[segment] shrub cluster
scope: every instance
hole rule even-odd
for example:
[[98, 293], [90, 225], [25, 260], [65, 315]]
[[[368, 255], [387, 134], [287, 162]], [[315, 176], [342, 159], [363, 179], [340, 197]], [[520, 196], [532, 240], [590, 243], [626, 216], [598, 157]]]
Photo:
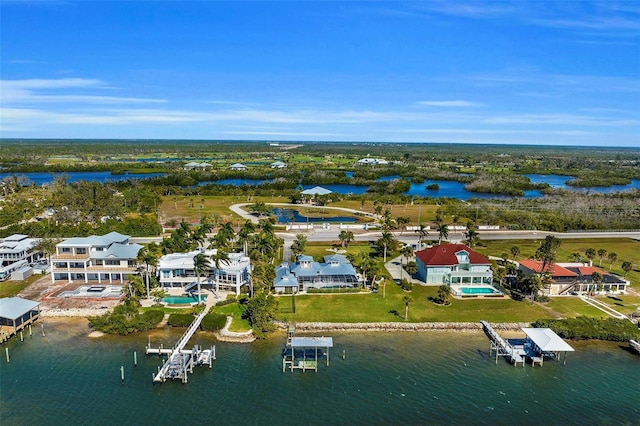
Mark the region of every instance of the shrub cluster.
[[135, 303], [127, 299], [123, 305], [116, 306], [111, 313], [89, 318], [89, 322], [90, 326], [97, 330], [110, 334], [117, 334], [124, 335], [136, 332], [145, 331], [153, 328], [164, 318], [164, 313], [162, 309], [150, 309], [140, 314]]
[[629, 321], [622, 319], [616, 319], [612, 318], [602, 319], [581, 316], [576, 318], [539, 320], [534, 323], [534, 327], [546, 327], [550, 328], [561, 337], [574, 340], [589, 340], [594, 339], [612, 341], [626, 341], [630, 339], [636, 339], [640, 338], [640, 329], [635, 325]]
[[202, 330], [207, 331], [216, 331], [221, 329], [225, 327], [226, 321], [226, 315], [213, 312], [211, 312], [204, 316], [200, 326]]
[[404, 278], [400, 280], [400, 284], [401, 288], [405, 291], [411, 291], [413, 286], [412, 282]]
[[189, 313], [171, 313], [168, 319], [168, 323], [170, 326], [181, 327], [188, 327], [192, 323], [194, 319], [194, 315]]

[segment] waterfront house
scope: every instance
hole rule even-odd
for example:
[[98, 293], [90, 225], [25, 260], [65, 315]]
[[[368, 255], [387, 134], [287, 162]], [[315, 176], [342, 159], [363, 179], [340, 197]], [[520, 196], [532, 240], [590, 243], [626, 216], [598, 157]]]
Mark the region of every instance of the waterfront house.
[[358, 160], [356, 164], [359, 165], [367, 165], [371, 166], [378, 165], [386, 165], [390, 163], [386, 160], [378, 158], [367, 158], [369, 157]]
[[116, 232], [112, 232], [102, 236], [77, 237], [66, 239], [56, 245], [56, 253], [51, 258], [52, 282], [65, 281], [70, 283], [78, 281], [86, 283], [111, 284], [123, 284], [133, 275], [137, 273], [137, 255], [142, 246], [129, 243], [129, 236], [120, 234]]
[[419, 278], [427, 284], [441, 284], [470, 286], [475, 285], [491, 285], [493, 277], [490, 261], [483, 255], [462, 244], [441, 244], [419, 251], [415, 253]]
[[313, 257], [304, 255], [299, 256], [296, 262], [284, 263], [276, 268], [276, 277], [274, 283], [275, 291], [282, 292], [296, 284], [299, 291], [305, 291], [311, 288], [321, 289], [324, 288], [336, 288], [353, 287], [357, 286], [359, 282], [357, 274], [354, 268], [344, 255], [336, 254], [324, 256], [322, 263], [314, 261]]
[[[528, 259], [519, 261], [518, 269], [522, 272], [524, 276], [529, 276], [535, 274], [545, 274], [549, 276], [550, 281], [547, 286], [543, 288], [543, 292], [548, 295], [560, 295], [590, 293], [625, 293], [629, 282], [602, 269], [581, 263], [555, 263], [546, 266], [543, 272], [542, 267], [543, 263], [540, 261]], [[594, 283], [593, 278], [594, 272], [599, 273], [603, 280], [599, 283]]]
[[244, 165], [240, 163], [235, 163], [230, 166], [229, 169], [233, 171], [245, 171], [248, 169], [247, 166]]
[[[194, 257], [201, 253], [208, 257], [215, 255], [218, 250], [196, 250], [186, 253], [173, 253], [162, 256], [159, 260], [157, 270], [160, 286], [166, 288], [182, 288], [186, 291], [195, 288], [198, 279], [194, 270]], [[201, 287], [220, 288], [234, 292], [239, 296], [241, 287], [250, 283], [251, 265], [249, 257], [241, 253], [228, 253], [229, 260], [221, 260], [217, 271], [214, 262], [210, 261], [211, 267], [205, 275], [200, 277]]]
[[208, 168], [212, 167], [211, 165], [205, 162], [200, 163], [196, 162], [190, 162], [184, 165], [184, 170], [199, 170], [203, 171], [207, 169]]
[[26, 235], [20, 234], [14, 234], [12, 235], [0, 240], [0, 267], [6, 266], [24, 260], [28, 263], [33, 263], [44, 256], [42, 252], [37, 249], [40, 239], [38, 238], [30, 238]]
[[270, 167], [273, 169], [281, 169], [286, 168], [286, 163], [285, 163], [281, 161], [277, 161], [272, 163], [271, 162]]

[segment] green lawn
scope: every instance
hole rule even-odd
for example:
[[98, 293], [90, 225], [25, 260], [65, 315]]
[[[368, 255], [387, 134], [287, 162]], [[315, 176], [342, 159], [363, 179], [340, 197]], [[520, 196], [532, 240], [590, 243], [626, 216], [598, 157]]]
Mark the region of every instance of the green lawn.
[[549, 309], [548, 318], [564, 318], [582, 316], [605, 318], [609, 316], [604, 312], [584, 302], [576, 297], [554, 297], [549, 301], [543, 305]]
[[537, 304], [532, 305], [526, 302], [518, 302], [507, 299], [476, 299], [454, 300], [450, 306], [440, 306], [430, 301], [428, 297], [434, 297], [438, 291], [436, 287], [415, 286], [412, 292], [406, 294], [396, 284], [387, 284], [384, 299], [381, 288], [378, 294], [313, 295], [296, 296], [296, 314], [292, 313], [290, 296], [279, 296], [280, 307], [279, 318], [287, 321], [312, 322], [386, 322], [403, 321], [405, 306], [402, 297], [408, 294], [413, 300], [409, 306], [409, 322], [475, 322], [484, 319], [495, 322], [526, 322], [550, 316], [547, 310]]
[[619, 295], [621, 296], [616, 296], [598, 297], [597, 299], [602, 302], [608, 305], [612, 308], [621, 313], [628, 315], [632, 313], [637, 311], [640, 307], [640, 296], [634, 295]]
[[8, 280], [0, 283], [0, 298], [10, 297], [14, 297], [19, 293], [25, 288], [44, 276], [40, 274], [35, 274], [23, 281], [12, 281]]
[[229, 316], [229, 315], [233, 317], [233, 320], [229, 328], [229, 331], [234, 332], [243, 332], [247, 331], [251, 329], [249, 322], [241, 317], [243, 312], [238, 303], [233, 303], [228, 305], [220, 306], [216, 306], [213, 308], [214, 312], [223, 314]]

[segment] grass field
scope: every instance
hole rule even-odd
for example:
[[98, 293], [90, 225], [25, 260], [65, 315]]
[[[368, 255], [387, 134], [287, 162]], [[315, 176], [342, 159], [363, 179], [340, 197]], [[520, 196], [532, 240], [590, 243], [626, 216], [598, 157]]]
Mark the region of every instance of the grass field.
[[219, 218], [220, 221], [225, 222], [230, 220], [238, 223], [242, 223], [242, 219], [230, 210], [229, 206], [239, 203], [273, 202], [274, 203], [286, 203], [290, 199], [283, 197], [254, 197], [248, 201], [246, 196], [234, 196], [226, 195], [224, 196], [208, 196], [188, 197], [182, 196], [176, 197], [164, 196], [160, 209], [160, 216], [163, 221], [175, 220], [179, 223], [183, 219], [190, 223], [199, 223], [202, 217], [209, 216]]
[[27, 279], [23, 281], [12, 281], [8, 280], [0, 283], [0, 298], [10, 297], [14, 297], [19, 293], [25, 288], [41, 278], [43, 276], [39, 274], [34, 274]]

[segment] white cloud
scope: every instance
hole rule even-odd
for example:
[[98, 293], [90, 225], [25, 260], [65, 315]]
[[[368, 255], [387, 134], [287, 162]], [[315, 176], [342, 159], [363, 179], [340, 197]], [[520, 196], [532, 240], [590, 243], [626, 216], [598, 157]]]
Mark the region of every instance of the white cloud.
[[6, 105], [14, 103], [29, 103], [33, 104], [44, 103], [66, 103], [73, 102], [80, 103], [113, 104], [121, 103], [125, 104], [134, 103], [163, 103], [167, 101], [160, 99], [154, 99], [97, 95], [60, 93], [60, 91], [93, 90], [102, 91], [111, 88], [99, 79], [70, 78], [62, 79], [36, 79], [14, 80], [0, 80], [0, 90], [2, 103]]

